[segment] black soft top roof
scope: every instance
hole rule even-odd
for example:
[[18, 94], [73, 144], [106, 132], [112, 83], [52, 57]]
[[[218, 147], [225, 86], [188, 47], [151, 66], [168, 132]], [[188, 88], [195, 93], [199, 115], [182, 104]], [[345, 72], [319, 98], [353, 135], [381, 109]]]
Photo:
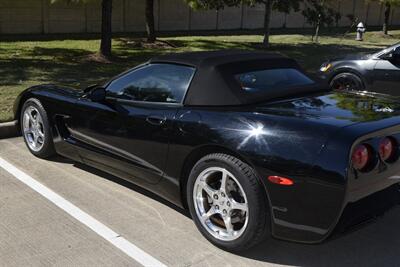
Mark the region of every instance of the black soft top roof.
[[[273, 53], [253, 51], [231, 50], [225, 50], [221, 51], [197, 52], [178, 53], [165, 55], [153, 58], [149, 63], [168, 63], [186, 65], [197, 69], [187, 93], [184, 101], [184, 105], [200, 106], [215, 106], [238, 105], [248, 104], [284, 96], [281, 94], [288, 94], [287, 90], [285, 91], [263, 92], [259, 94], [250, 94], [241, 89], [240, 85], [234, 78], [235, 74], [264, 69], [281, 68], [293, 68], [300, 69], [299, 65], [293, 60], [277, 53]], [[296, 93], [301, 92], [302, 88], [296, 88]]]
[[243, 61], [247, 60], [264, 59], [276, 59], [278, 58], [283, 59], [287, 58], [282, 55], [277, 53], [270, 53], [258, 51], [231, 50], [222, 50], [220, 51], [209, 51], [195, 52], [173, 53], [156, 57], [150, 60], [150, 62], [155, 63], [172, 63], [186, 65], [194, 67], [199, 68], [207, 66], [215, 66], [223, 64]]

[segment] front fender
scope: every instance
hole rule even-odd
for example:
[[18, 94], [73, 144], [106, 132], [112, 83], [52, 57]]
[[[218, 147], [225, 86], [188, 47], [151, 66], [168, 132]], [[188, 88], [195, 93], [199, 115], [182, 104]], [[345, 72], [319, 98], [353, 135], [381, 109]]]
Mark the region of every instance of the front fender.
[[20, 93], [15, 100], [13, 106], [13, 116], [15, 121], [19, 121], [20, 119], [20, 115], [23, 104], [26, 100], [32, 97], [33, 97], [32, 91], [35, 90], [35, 87], [30, 87]]
[[[82, 97], [83, 93], [84, 92], [68, 87], [49, 84], [47, 85], [39, 85], [28, 88], [19, 94], [15, 100], [13, 107], [13, 111], [14, 119], [19, 121], [20, 117], [21, 110], [23, 105], [26, 100], [33, 97], [39, 99], [47, 110], [47, 105], [50, 103], [58, 103], [75, 101], [77, 98]], [[53, 107], [52, 110], [56, 111]], [[58, 105], [53, 105], [55, 107]]]
[[354, 62], [342, 62], [332, 63], [333, 65], [332, 70], [328, 73], [322, 74], [324, 75], [326, 80], [330, 83], [333, 78], [337, 75], [344, 72], [348, 72], [352, 73], [356, 75], [360, 78], [363, 83], [364, 87], [366, 88], [372, 83], [372, 79], [369, 74], [369, 72], [373, 70], [376, 63], [375, 61], [363, 61], [362, 66], [360, 65], [362, 64], [357, 61], [352, 61]]

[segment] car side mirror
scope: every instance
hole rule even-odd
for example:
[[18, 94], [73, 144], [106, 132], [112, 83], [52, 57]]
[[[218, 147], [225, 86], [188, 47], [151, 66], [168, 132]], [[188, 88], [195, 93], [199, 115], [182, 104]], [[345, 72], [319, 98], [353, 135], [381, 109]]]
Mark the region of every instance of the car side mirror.
[[105, 88], [101, 87], [96, 87], [87, 94], [88, 98], [94, 102], [103, 102], [106, 98], [106, 92]]
[[389, 61], [393, 60], [393, 57], [391, 53], [390, 54], [386, 54], [381, 56], [380, 59]]

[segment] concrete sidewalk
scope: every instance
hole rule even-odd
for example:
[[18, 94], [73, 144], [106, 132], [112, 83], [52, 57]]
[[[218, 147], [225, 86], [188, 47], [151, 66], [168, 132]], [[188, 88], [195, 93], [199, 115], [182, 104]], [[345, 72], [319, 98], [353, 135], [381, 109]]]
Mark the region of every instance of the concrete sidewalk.
[[[0, 140], [0, 156], [51, 189], [101, 222], [119, 233], [128, 240], [168, 266], [273, 266], [277, 265], [292, 266], [397, 266], [400, 261], [400, 208], [394, 209], [382, 219], [355, 232], [319, 245], [303, 245], [270, 239], [252, 250], [239, 255], [228, 253], [213, 246], [202, 237], [187, 214], [153, 195], [117, 178], [61, 158], [51, 161], [47, 161], [36, 158], [29, 153], [21, 138]], [[8, 174], [0, 168], [0, 266], [22, 266], [79, 265], [92, 266], [105, 265], [122, 266], [126, 265], [137, 266], [135, 262], [74, 219]]]

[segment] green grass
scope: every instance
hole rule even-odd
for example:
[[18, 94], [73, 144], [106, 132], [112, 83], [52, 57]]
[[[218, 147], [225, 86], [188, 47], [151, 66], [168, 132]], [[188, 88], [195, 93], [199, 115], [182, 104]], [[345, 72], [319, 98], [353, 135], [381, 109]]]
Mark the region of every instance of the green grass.
[[[113, 51], [116, 58], [112, 64], [97, 63], [87, 60], [90, 55], [96, 52], [99, 46], [99, 40], [72, 40], [28, 41], [0, 41], [0, 122], [12, 120], [12, 107], [14, 100], [19, 93], [32, 85], [44, 83], [60, 83], [83, 87], [98, 80], [107, 79], [156, 55], [172, 52], [195, 51], [223, 49], [262, 49], [259, 44], [262, 40], [262, 36], [256, 35], [236, 35], [234, 36], [192, 36], [159, 38], [173, 45], [143, 46], [134, 39], [124, 38], [116, 38], [113, 42]], [[392, 37], [384, 37], [378, 32], [367, 33], [364, 42], [358, 42], [354, 40], [354, 34], [340, 35], [325, 35], [320, 38], [320, 44], [312, 44], [309, 36], [293, 34], [287, 35], [272, 35], [271, 40], [272, 45], [269, 50], [285, 54], [296, 59], [309, 71], [314, 71], [328, 58], [355, 52], [372, 52], [394, 43], [400, 38], [400, 31], [391, 31]]]

